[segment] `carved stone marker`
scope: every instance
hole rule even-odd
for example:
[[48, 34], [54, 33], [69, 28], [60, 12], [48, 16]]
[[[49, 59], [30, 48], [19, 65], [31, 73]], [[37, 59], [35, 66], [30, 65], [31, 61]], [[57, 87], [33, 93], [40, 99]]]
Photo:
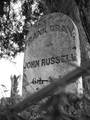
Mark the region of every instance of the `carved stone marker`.
[[[50, 83], [50, 78], [56, 78], [64, 76], [66, 74], [76, 68], [73, 66], [67, 63], [72, 63], [78, 66], [80, 66], [81, 61], [80, 50], [79, 35], [78, 30], [74, 22], [67, 16], [61, 13], [52, 13], [54, 14], [50, 14], [43, 17], [34, 25], [30, 28], [29, 32], [26, 38], [26, 46], [24, 60], [24, 71], [23, 69], [24, 75], [24, 80], [23, 82], [28, 84], [23, 85], [27, 93], [28, 92], [32, 93], [34, 92]], [[77, 85], [76, 83], [71, 85], [66, 88], [66, 91], [72, 91], [76, 89]], [[81, 87], [82, 89], [82, 85], [79, 83], [81, 85], [80, 89]]]

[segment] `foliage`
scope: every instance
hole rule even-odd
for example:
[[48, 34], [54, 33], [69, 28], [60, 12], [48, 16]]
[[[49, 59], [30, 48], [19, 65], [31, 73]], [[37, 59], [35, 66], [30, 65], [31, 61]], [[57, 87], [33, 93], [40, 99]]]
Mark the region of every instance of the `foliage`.
[[11, 106], [12, 106], [16, 104], [16, 103], [21, 101], [21, 97], [19, 96], [15, 97], [17, 96], [9, 98], [2, 98], [0, 104], [0, 120], [19, 120], [17, 119], [21, 120], [25, 120], [20, 118], [23, 118], [20, 116], [19, 118], [19, 115], [15, 113], [14, 114], [12, 110], [11, 112], [11, 108], [10, 110]]
[[[29, 28], [32, 24], [33, 22], [37, 20], [39, 15], [40, 15], [38, 8], [38, 4], [34, 3], [34, 0], [30, 1], [32, 0], [26, 1], [28, 0], [25, 0], [23, 3], [22, 0], [15, 0], [17, 1], [11, 0], [7, 0], [9, 1], [3, 0], [5, 1], [1, 1], [0, 4], [2, 6], [1, 9], [2, 9], [0, 15], [0, 58], [9, 56], [14, 57], [16, 56], [18, 52], [20, 52], [24, 51], [25, 43], [25, 38], [27, 34]], [[33, 4], [35, 4], [35, 9], [32, 8]]]
[[31, 106], [26, 110], [21, 113], [18, 114], [14, 113], [11, 111], [10, 110], [11, 103], [15, 103], [11, 101], [15, 100], [14, 101], [16, 100], [11, 98], [8, 100], [9, 99], [5, 99], [1, 100], [4, 102], [1, 104], [0, 105], [0, 119], [5, 120], [5, 119], [8, 120], [14, 120], [12, 119], [19, 120], [81, 120], [79, 119], [84, 120], [89, 120], [90, 118], [90, 114], [89, 116], [90, 110], [90, 96], [88, 95], [86, 96], [85, 94], [81, 96], [80, 97], [75, 94], [67, 93], [69, 94], [61, 93], [62, 94], [53, 95], [49, 97], [46, 101], [47, 102], [40, 102], [36, 104]]
[[[18, 10], [19, 11], [15, 11], [15, 9], [13, 7], [14, 3], [10, 1], [6, 2], [7, 1], [3, 1], [3, 5], [4, 3], [3, 7], [4, 11], [3, 9], [3, 14], [1, 14], [0, 19], [0, 52], [1, 50], [0, 56], [2, 57], [3, 55], [8, 56], [12, 56], [16, 55], [17, 52], [21, 52], [23, 50], [24, 44], [24, 37], [25, 31], [24, 33], [22, 26], [23, 28], [24, 23], [24, 19], [25, 19], [23, 15], [22, 17], [22, 12], [19, 5]], [[23, 31], [23, 36], [21, 32]]]

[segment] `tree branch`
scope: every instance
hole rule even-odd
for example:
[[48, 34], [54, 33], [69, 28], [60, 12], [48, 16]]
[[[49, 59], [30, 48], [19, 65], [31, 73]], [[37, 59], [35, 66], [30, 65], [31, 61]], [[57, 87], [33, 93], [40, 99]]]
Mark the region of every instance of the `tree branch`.
[[[11, 110], [16, 112], [18, 113], [24, 110], [30, 106], [31, 105], [41, 100], [46, 97], [50, 96], [51, 95], [57, 91], [58, 87], [60, 91], [58, 92], [62, 93], [60, 92], [64, 92], [65, 85], [66, 87], [67, 85], [76, 81], [78, 77], [82, 76], [84, 74], [88, 72], [82, 69], [77, 68], [77, 69], [74, 70], [63, 77], [62, 78], [54, 79], [55, 78], [51, 79], [56, 82], [53, 82], [44, 88], [43, 88], [35, 93], [31, 95], [27, 98], [21, 102], [11, 108]], [[89, 68], [90, 70], [90, 60], [88, 61], [81, 66], [83, 68], [88, 70]]]

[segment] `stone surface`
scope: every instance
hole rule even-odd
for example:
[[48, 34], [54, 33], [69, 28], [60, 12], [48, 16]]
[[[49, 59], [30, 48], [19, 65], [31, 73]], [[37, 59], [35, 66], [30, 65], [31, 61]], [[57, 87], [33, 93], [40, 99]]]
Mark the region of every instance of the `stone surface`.
[[[54, 13], [45, 16], [38, 21], [35, 25], [31, 27], [26, 39], [26, 47], [24, 59], [24, 77], [25, 75], [24, 82], [25, 80], [29, 83], [26, 85], [26, 89], [27, 93], [29, 91], [32, 93], [45, 86], [50, 83], [50, 77], [52, 78], [56, 78], [61, 77], [66, 74], [70, 71], [74, 69], [75, 69], [75, 67], [67, 63], [69, 62], [77, 65], [80, 66], [81, 62], [80, 48], [80, 44], [78, 30], [74, 22], [67, 16], [61, 13]], [[72, 87], [74, 90], [75, 91], [77, 84], [75, 82], [75, 85], [71, 85], [76, 87]], [[67, 90], [71, 90], [71, 86], [67, 87], [70, 88]]]

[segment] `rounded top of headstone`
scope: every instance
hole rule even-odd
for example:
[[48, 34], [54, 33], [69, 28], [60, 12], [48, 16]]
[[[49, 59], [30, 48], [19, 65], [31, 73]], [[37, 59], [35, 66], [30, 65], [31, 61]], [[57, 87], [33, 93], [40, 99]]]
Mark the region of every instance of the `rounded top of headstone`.
[[30, 35], [33, 34], [35, 33], [33, 32], [35, 32], [39, 29], [46, 26], [47, 27], [48, 27], [53, 24], [62, 24], [63, 23], [67, 25], [68, 23], [68, 26], [73, 27], [73, 23], [72, 19], [68, 16], [62, 13], [54, 13], [46, 15], [45, 15], [40, 18], [35, 24], [30, 27], [28, 34], [25, 41], [27, 41]]

